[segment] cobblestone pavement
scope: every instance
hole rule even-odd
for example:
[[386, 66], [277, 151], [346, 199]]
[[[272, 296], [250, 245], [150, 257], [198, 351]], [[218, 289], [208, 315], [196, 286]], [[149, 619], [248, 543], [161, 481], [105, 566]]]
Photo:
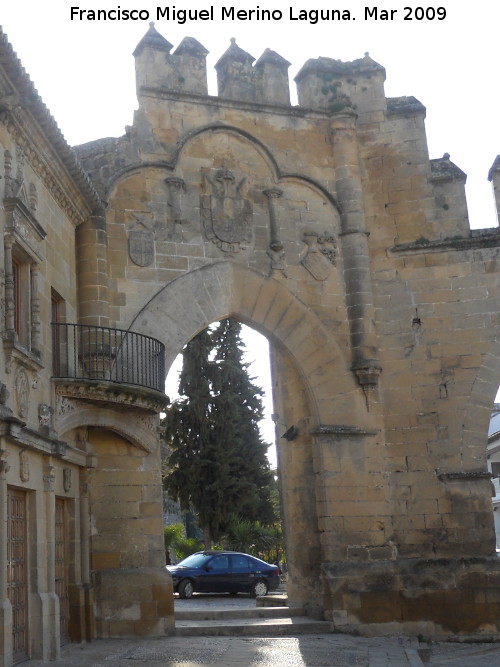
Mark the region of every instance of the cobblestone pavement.
[[[416, 639], [399, 637], [367, 638], [332, 633], [328, 634], [270, 638], [238, 637], [174, 637], [135, 639], [98, 640], [90, 644], [63, 646], [61, 659], [54, 662], [28, 661], [26, 667], [100, 667], [244, 667], [420, 667], [425, 664], [434, 667], [500, 667], [500, 643], [436, 643], [431, 646], [430, 662], [423, 663], [417, 651], [418, 643]], [[199, 595], [190, 600], [175, 600], [176, 611], [182, 610], [250, 608], [255, 607], [255, 600], [247, 596], [203, 596]]]
[[[423, 665], [420, 661], [412, 663], [402, 643], [392, 639], [377, 639], [355, 638], [332, 634], [276, 638], [210, 637], [173, 637], [157, 639], [131, 640], [99, 640], [89, 645], [64, 647], [60, 660], [49, 664], [55, 667], [143, 667], [203, 667], [207, 666], [228, 667], [338, 667], [356, 666], [363, 667], [400, 667], [410, 665]], [[47, 663], [31, 660], [28, 667], [47, 667]]]
[[434, 667], [500, 667], [500, 642], [496, 643], [436, 643], [431, 646], [431, 663], [426, 663]]
[[[411, 640], [400, 638], [366, 638], [335, 634], [324, 634], [295, 637], [269, 638], [217, 637], [169, 637], [157, 639], [123, 640], [98, 640], [89, 645], [72, 645], [63, 647], [61, 659], [48, 664], [54, 667], [208, 667], [327, 667], [422, 667], [422, 663]], [[500, 667], [500, 644], [477, 644], [439, 643], [432, 646], [431, 661], [424, 664], [435, 667]], [[39, 661], [26, 662], [27, 667], [47, 667], [47, 663]]]

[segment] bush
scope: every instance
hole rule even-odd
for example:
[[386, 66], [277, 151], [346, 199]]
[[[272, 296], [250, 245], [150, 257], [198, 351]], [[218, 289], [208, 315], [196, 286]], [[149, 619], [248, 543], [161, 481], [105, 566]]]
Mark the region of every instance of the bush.
[[164, 527], [164, 540], [167, 564], [172, 564], [172, 556], [174, 556], [176, 561], [181, 560], [191, 554], [203, 549], [203, 544], [199, 541], [193, 538], [186, 538], [183, 523], [169, 525]]

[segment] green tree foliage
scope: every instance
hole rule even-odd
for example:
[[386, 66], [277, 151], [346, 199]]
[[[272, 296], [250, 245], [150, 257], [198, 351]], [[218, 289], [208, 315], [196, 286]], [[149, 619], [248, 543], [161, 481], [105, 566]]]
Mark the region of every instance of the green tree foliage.
[[265, 526], [259, 521], [253, 522], [242, 520], [237, 517], [233, 516], [224, 535], [222, 536], [221, 541], [224, 548], [232, 550], [241, 551], [263, 558], [267, 561], [276, 563], [283, 559], [284, 551], [284, 540], [280, 525]]
[[164, 478], [167, 491], [171, 497], [178, 499], [183, 509], [194, 508], [204, 531], [206, 546], [219, 539], [229, 525], [232, 515], [236, 514], [245, 520], [271, 523], [276, 519], [270, 499], [272, 476], [266, 456], [267, 446], [261, 439], [258, 424], [262, 416], [262, 390], [252, 383], [243, 360], [243, 346], [240, 335], [242, 326], [236, 321], [229, 319], [220, 322], [213, 332], [205, 331], [193, 338], [183, 351], [183, 363], [179, 386], [180, 397], [167, 411], [165, 438], [170, 454], [167, 460], [167, 471]]
[[175, 561], [181, 560], [189, 555], [203, 549], [203, 544], [194, 538], [189, 538], [185, 536], [185, 531], [183, 523], [177, 523], [164, 527], [164, 538], [167, 564], [171, 564], [170, 554], [175, 555]]
[[265, 524], [273, 523], [276, 519], [270, 497], [273, 478], [267, 457], [268, 444], [262, 441], [258, 423], [263, 418], [262, 389], [254, 384], [248, 373], [248, 364], [243, 361], [244, 347], [241, 338], [241, 324], [233, 319], [226, 319], [221, 321], [213, 333], [213, 344], [216, 351], [214, 363], [215, 369], [212, 388], [217, 417], [214, 430], [216, 438], [224, 447], [228, 454], [224, 460], [233, 483], [227, 500], [232, 504], [227, 510], [232, 513], [236, 513], [245, 520], [260, 521]]

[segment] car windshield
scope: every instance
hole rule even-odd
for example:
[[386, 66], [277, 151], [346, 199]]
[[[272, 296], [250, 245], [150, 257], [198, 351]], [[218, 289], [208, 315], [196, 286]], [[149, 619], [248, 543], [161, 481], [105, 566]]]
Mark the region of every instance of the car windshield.
[[181, 561], [177, 564], [178, 566], [193, 567], [198, 568], [196, 567], [201, 567], [207, 563], [207, 562], [212, 556], [206, 554], [200, 553], [196, 553], [187, 557]]

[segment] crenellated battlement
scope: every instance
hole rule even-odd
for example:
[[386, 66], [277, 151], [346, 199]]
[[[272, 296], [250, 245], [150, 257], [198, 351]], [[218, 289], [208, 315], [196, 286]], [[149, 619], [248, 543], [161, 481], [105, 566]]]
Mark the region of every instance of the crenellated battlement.
[[143, 88], [157, 88], [179, 92], [186, 92], [206, 95], [208, 91], [207, 86], [206, 58], [208, 51], [196, 39], [189, 37], [184, 38], [173, 54], [171, 52], [173, 45], [156, 31], [152, 22], [148, 31], [137, 46], [133, 54], [136, 60], [136, 78], [137, 94]]
[[[366, 113], [386, 111], [387, 105], [384, 91], [385, 69], [366, 53], [365, 57], [348, 63], [324, 57], [308, 60], [295, 77], [299, 106], [315, 109], [332, 113], [353, 108], [360, 117]], [[134, 51], [136, 62], [136, 80], [138, 97], [144, 88], [175, 92], [202, 95], [208, 95], [206, 60], [208, 52], [195, 38], [186, 37], [172, 53], [173, 45], [161, 35], [151, 23], [148, 31]], [[290, 105], [290, 83], [288, 74], [289, 62], [279, 54], [269, 48], [257, 59], [236, 44], [236, 40], [232, 37], [230, 45], [216, 63], [218, 95], [221, 99], [285, 106]]]

